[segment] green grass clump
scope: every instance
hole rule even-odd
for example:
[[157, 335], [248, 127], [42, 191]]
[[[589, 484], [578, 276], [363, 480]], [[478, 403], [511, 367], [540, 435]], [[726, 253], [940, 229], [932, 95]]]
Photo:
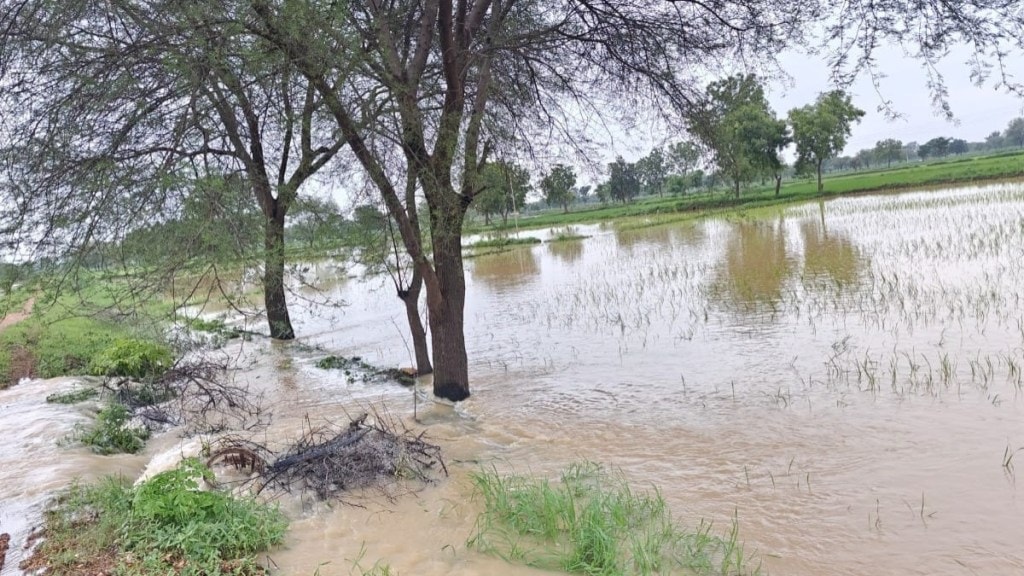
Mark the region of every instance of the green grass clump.
[[725, 537], [712, 535], [710, 524], [702, 522], [695, 530], [686, 530], [674, 521], [660, 492], [634, 492], [621, 475], [611, 473], [596, 464], [586, 462], [568, 467], [558, 482], [516, 475], [504, 476], [493, 470], [473, 474], [476, 493], [483, 498], [485, 510], [478, 519], [476, 533], [468, 543], [475, 548], [536, 567], [600, 576], [671, 574], [716, 575], [758, 574], [758, 567], [751, 568], [739, 540], [736, 527]]
[[65, 404], [76, 404], [99, 396], [99, 389], [91, 387], [83, 387], [64, 392], [61, 392], [48, 395], [46, 398], [46, 403]]
[[541, 240], [535, 237], [525, 237], [521, 238], [511, 237], [498, 237], [495, 238], [480, 240], [471, 244], [469, 248], [477, 249], [484, 248], [503, 248], [518, 245], [531, 245], [543, 243]]
[[92, 486], [73, 486], [46, 514], [46, 538], [24, 567], [33, 569], [48, 567], [47, 573], [62, 575], [109, 573], [144, 576], [162, 574], [191, 575], [248, 575], [265, 574], [265, 570], [257, 564], [256, 554], [280, 542], [286, 529], [286, 520], [278, 510], [251, 499], [235, 499], [225, 493], [201, 490], [200, 483], [211, 474], [197, 459], [187, 459], [175, 469], [160, 474], [134, 489], [122, 479], [108, 478]]
[[105, 455], [120, 453], [136, 453], [142, 450], [149, 435], [149, 431], [145, 428], [136, 427], [131, 425], [131, 414], [126, 407], [118, 403], [113, 403], [99, 411], [94, 422], [88, 426], [80, 428], [73, 437], [86, 445], [95, 453]]
[[93, 375], [113, 377], [124, 377], [139, 380], [158, 376], [167, 370], [173, 362], [173, 356], [169, 348], [163, 345], [150, 341], [135, 339], [119, 339], [111, 345], [92, 358], [88, 371]]

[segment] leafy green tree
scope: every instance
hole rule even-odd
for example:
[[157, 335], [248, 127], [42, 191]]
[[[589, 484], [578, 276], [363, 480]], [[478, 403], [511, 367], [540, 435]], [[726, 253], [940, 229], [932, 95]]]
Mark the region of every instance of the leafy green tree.
[[327, 248], [341, 243], [344, 238], [344, 233], [349, 224], [344, 217], [336, 202], [332, 199], [327, 199], [310, 196], [297, 198], [292, 210], [292, 222], [288, 228], [291, 239], [309, 248]]
[[544, 193], [547, 205], [561, 205], [565, 213], [569, 213], [569, 207], [575, 200], [577, 196], [574, 188], [576, 181], [576, 175], [571, 167], [561, 164], [556, 164], [548, 174], [543, 177], [540, 184], [541, 189]]
[[503, 161], [489, 163], [482, 169], [479, 179], [479, 184], [482, 190], [475, 195], [474, 202], [476, 210], [485, 216], [485, 221], [489, 223], [489, 217], [497, 215], [501, 216], [503, 224], [507, 224], [508, 215], [519, 210], [524, 205], [526, 196], [530, 189], [530, 176], [528, 171], [523, 167]]
[[885, 161], [888, 168], [893, 161], [898, 161], [903, 158], [903, 144], [901, 140], [890, 138], [878, 141], [874, 148], [874, 155], [880, 162]]
[[959, 155], [967, 153], [969, 150], [969, 145], [967, 141], [963, 139], [952, 139], [949, 144], [949, 153]]
[[1024, 147], [1024, 116], [1011, 120], [1003, 133], [1004, 142], [1009, 146]]
[[918, 154], [922, 159], [933, 158], [939, 158], [948, 155], [951, 139], [946, 137], [936, 137], [920, 145], [918, 150]]
[[985, 148], [990, 150], [994, 150], [1002, 148], [1006, 145], [1002, 133], [999, 131], [994, 131], [986, 137], [984, 142]]
[[686, 191], [687, 174], [696, 169], [701, 157], [700, 147], [687, 140], [671, 144], [667, 147], [666, 160], [669, 174], [680, 177], [670, 188], [670, 192], [674, 194], [680, 194]]
[[659, 148], [656, 147], [646, 156], [637, 161], [635, 165], [636, 167], [637, 175], [640, 180], [642, 188], [649, 194], [658, 193], [659, 197], [663, 195], [664, 182], [667, 175], [667, 166], [664, 152]]
[[875, 150], [872, 148], [870, 149], [862, 149], [857, 152], [854, 157], [858, 167], [867, 169], [874, 165], [878, 157]]
[[610, 182], [605, 182], [600, 184], [596, 188], [596, 195], [601, 204], [606, 204], [612, 200]]
[[820, 95], [814, 104], [794, 109], [789, 112], [789, 118], [798, 155], [797, 164], [798, 170], [814, 167], [817, 177], [817, 188], [819, 192], [823, 190], [822, 177], [822, 165], [826, 160], [835, 156], [844, 148], [854, 122], [858, 122], [865, 113], [853, 105], [850, 96], [841, 90], [834, 90]]
[[625, 203], [632, 201], [632, 199], [639, 195], [641, 183], [636, 164], [632, 163], [627, 163], [620, 155], [616, 160], [608, 165], [609, 171], [609, 176], [608, 185], [610, 197], [615, 200]]
[[790, 142], [785, 123], [775, 118], [767, 103], [762, 86], [754, 75], [731, 76], [708, 85], [706, 96], [699, 109], [689, 120], [691, 131], [712, 154], [715, 163], [723, 174], [731, 180], [736, 197], [740, 196], [740, 187], [759, 174], [782, 174], [778, 152]]

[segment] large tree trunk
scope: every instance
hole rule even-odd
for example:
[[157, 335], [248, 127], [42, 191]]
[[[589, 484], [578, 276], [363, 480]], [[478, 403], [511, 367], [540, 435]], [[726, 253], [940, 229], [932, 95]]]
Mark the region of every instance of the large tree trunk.
[[286, 301], [284, 282], [285, 249], [284, 240], [284, 215], [277, 210], [275, 213], [267, 217], [265, 223], [265, 257], [263, 283], [265, 306], [271, 339], [290, 340], [296, 337], [291, 323]]
[[468, 358], [464, 330], [465, 282], [461, 244], [461, 232], [464, 209], [442, 209], [432, 211], [433, 224], [432, 228], [434, 256], [435, 283], [427, 283], [427, 299], [434, 366], [433, 389], [436, 396], [453, 401], [460, 401], [469, 397]]
[[777, 174], [773, 176], [775, 183], [775, 196], [778, 197], [780, 193], [782, 178], [782, 174]]
[[408, 289], [399, 293], [399, 297], [403, 300], [406, 308], [407, 317], [413, 342], [417, 374], [421, 375], [430, 374], [433, 370], [426, 338], [426, 332], [419, 314], [419, 297], [423, 283], [422, 276], [416, 269]]
[[816, 164], [817, 172], [817, 190], [819, 193], [823, 191], [822, 176], [822, 166], [823, 162], [819, 160]]

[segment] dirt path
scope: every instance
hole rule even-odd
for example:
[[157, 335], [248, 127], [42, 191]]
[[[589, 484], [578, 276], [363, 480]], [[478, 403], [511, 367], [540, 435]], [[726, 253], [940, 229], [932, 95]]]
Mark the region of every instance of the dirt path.
[[25, 303], [20, 311], [10, 313], [4, 316], [0, 321], [0, 332], [9, 327], [25, 319], [30, 316], [35, 302], [35, 297], [30, 297]]

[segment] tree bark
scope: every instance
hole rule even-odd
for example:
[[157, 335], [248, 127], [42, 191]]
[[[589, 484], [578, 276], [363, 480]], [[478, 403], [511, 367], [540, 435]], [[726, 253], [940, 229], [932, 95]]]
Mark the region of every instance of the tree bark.
[[285, 218], [282, 212], [277, 210], [272, 214], [267, 216], [265, 223], [265, 257], [263, 283], [265, 306], [271, 339], [290, 340], [296, 337], [291, 323], [286, 301], [286, 295], [284, 287], [284, 268], [285, 260], [284, 227]]
[[433, 370], [426, 338], [426, 331], [420, 318], [418, 302], [423, 283], [422, 276], [418, 270], [414, 270], [413, 277], [407, 290], [400, 292], [399, 296], [404, 302], [413, 343], [417, 374], [421, 375], [430, 374]]
[[[434, 253], [434, 266], [436, 283], [427, 283], [427, 300], [433, 357], [434, 372], [433, 389], [435, 396], [458, 402], [469, 397], [468, 359], [464, 331], [465, 281], [461, 243], [461, 230], [465, 207], [449, 207], [432, 213], [432, 230]], [[437, 194], [443, 194], [448, 201], [462, 201], [453, 191], [446, 191]]]
[[777, 174], [773, 176], [775, 183], [775, 195], [777, 198], [780, 194], [782, 176], [781, 174]]
[[822, 163], [824, 163], [820, 160], [816, 163], [817, 181], [817, 190], [819, 193], [823, 191], [822, 176]]

